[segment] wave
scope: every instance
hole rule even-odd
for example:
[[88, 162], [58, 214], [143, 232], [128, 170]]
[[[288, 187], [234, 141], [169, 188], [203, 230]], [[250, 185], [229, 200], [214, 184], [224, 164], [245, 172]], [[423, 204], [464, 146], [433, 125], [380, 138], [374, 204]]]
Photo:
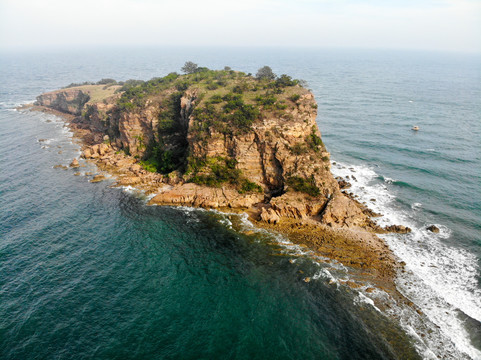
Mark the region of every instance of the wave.
[[13, 111], [17, 111], [17, 108], [25, 105], [29, 105], [33, 104], [35, 100], [27, 100], [25, 101], [21, 101], [17, 102], [11, 101], [6, 101], [0, 102], [0, 109], [3, 109]]
[[452, 231], [443, 224], [435, 224], [440, 230], [439, 234], [435, 234], [425, 229], [428, 224], [419, 221], [417, 214], [422, 208], [422, 203], [414, 203], [409, 207], [401, 208], [392, 191], [392, 186], [414, 187], [407, 183], [388, 178], [378, 174], [370, 167], [361, 165], [351, 165], [335, 162], [332, 166], [332, 173], [348, 180], [352, 185], [350, 189], [356, 196], [358, 200], [365, 203], [376, 212], [384, 215], [375, 221], [382, 226], [397, 224], [409, 226], [413, 231], [406, 235], [381, 235], [398, 258], [406, 263], [406, 272], [399, 275], [398, 287], [401, 292], [418, 306], [431, 322], [438, 326], [441, 332], [454, 343], [457, 349], [474, 359], [481, 358], [481, 352], [471, 344], [468, 333], [459, 315], [460, 311], [477, 321], [481, 321], [481, 290], [478, 283], [480, 269], [475, 255], [464, 249], [448, 245], [443, 241], [453, 236]]

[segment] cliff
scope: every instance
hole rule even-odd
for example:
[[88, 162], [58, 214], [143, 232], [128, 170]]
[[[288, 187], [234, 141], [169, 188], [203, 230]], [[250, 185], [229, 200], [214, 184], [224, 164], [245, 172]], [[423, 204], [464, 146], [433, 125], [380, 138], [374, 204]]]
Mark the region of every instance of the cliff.
[[[285, 74], [276, 80], [257, 79], [240, 72], [205, 70], [197, 73], [180, 76], [175, 73], [131, 86], [115, 87], [115, 92], [100, 93], [112, 87], [108, 85], [95, 85], [64, 89], [40, 95], [36, 104], [79, 116], [72, 124], [81, 132], [88, 145], [97, 147], [85, 148], [84, 157], [102, 159], [105, 166], [116, 167], [119, 172], [122, 168], [114, 153], [120, 151], [132, 158], [126, 171], [134, 164], [138, 165], [133, 173], [119, 177], [119, 183], [134, 184], [147, 176], [154, 185], [147, 188], [156, 194], [151, 203], [189, 205], [216, 208], [251, 208], [262, 221], [276, 223], [285, 218], [304, 219], [309, 218], [332, 227], [375, 227], [356, 202], [344, 196], [330, 172], [329, 154], [326, 150], [316, 123], [317, 105], [312, 94]], [[97, 101], [91, 100], [94, 92]], [[103, 150], [99, 153], [99, 143]]]
[[107, 84], [72, 87], [40, 95], [36, 100], [41, 109], [69, 114], [70, 126], [76, 136], [83, 140], [83, 158], [96, 162], [100, 169], [114, 175], [119, 186], [134, 186], [152, 195], [151, 203], [162, 205], [181, 205], [246, 212], [258, 226], [283, 232], [291, 241], [307, 246], [318, 254], [334, 259], [352, 267], [362, 268], [363, 274], [372, 274], [381, 287], [395, 289], [392, 279], [397, 269], [401, 267], [387, 247], [374, 233], [390, 231], [408, 232], [409, 228], [401, 227], [381, 229], [370, 219], [375, 214], [346, 193], [347, 182], [334, 179], [330, 171], [330, 156], [324, 145], [316, 122], [317, 106], [313, 94], [287, 75], [274, 79], [258, 79], [240, 72], [203, 70], [183, 76], [174, 73], [147, 81], [129, 81], [124, 84]]

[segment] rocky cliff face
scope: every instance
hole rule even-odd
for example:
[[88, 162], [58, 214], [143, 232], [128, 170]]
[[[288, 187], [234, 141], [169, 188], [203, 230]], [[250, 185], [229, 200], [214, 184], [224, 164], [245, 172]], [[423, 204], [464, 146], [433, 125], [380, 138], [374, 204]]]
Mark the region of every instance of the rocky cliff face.
[[[284, 88], [276, 88], [273, 96], [268, 84], [262, 84], [264, 91], [258, 90], [257, 80], [230, 74], [233, 85], [246, 89], [241, 96], [230, 93], [222, 97], [207, 90], [201, 82], [180, 90], [177, 82], [163, 87], [160, 91], [140, 97], [122, 95], [122, 98], [85, 105], [89, 99], [88, 95], [75, 88], [44, 94], [37, 98], [38, 104], [71, 114], [81, 115], [76, 122], [78, 127], [89, 130], [98, 144], [108, 138], [111, 152], [120, 150], [159, 169], [158, 182], [153, 190], [157, 194], [152, 201], [159, 204], [175, 204], [211, 207], [253, 208], [264, 222], [278, 223], [283, 217], [301, 219], [310, 218], [334, 227], [365, 227], [371, 224], [370, 220], [353, 201], [342, 194], [330, 171], [329, 155], [322, 142], [316, 122], [317, 106], [312, 93], [294, 83]], [[105, 154], [99, 155], [96, 149], [87, 148], [85, 158], [107, 159]]]
[[52, 108], [56, 110], [74, 115], [80, 115], [84, 105], [89, 101], [90, 97], [89, 95], [81, 90], [77, 89], [64, 89], [62, 90], [56, 91], [43, 94], [37, 97], [36, 105]]

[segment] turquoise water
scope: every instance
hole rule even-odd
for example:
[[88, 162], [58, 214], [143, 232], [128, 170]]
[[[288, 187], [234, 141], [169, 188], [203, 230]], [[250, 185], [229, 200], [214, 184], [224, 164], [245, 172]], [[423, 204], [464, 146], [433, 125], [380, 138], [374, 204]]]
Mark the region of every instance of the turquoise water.
[[[0, 206], [0, 357], [8, 359], [93, 358], [239, 358], [300, 358], [351, 359], [414, 358], [413, 347], [424, 357], [481, 358], [481, 287], [480, 283], [481, 229], [481, 57], [454, 54], [316, 50], [193, 49], [189, 50], [113, 49], [77, 52], [1, 54], [0, 59]], [[348, 276], [344, 268], [333, 264], [316, 262], [280, 237], [260, 232], [245, 236], [240, 230], [252, 229], [243, 217], [190, 209], [145, 206], [145, 197], [129, 189], [109, 188], [109, 181], [92, 185], [85, 176], [73, 176], [74, 171], [52, 168], [57, 164], [68, 164], [79, 150], [60, 120], [50, 115], [13, 110], [17, 104], [33, 101], [37, 94], [72, 83], [109, 77], [121, 80], [161, 76], [180, 68], [187, 59], [211, 68], [230, 67], [253, 73], [267, 63], [278, 74], [285, 73], [307, 80], [319, 103], [319, 126], [334, 162], [332, 171], [339, 176], [355, 175], [352, 190], [374, 209], [385, 214], [380, 224], [404, 223], [415, 230], [408, 236], [386, 236], [386, 240], [408, 271], [400, 276], [397, 286], [425, 313], [422, 319], [392, 306], [391, 314], [399, 320], [390, 320], [371, 305], [367, 297], [335, 281]], [[428, 224], [437, 224], [442, 231], [437, 236], [424, 230]], [[418, 133], [409, 130], [414, 124], [422, 128]], [[302, 281], [307, 275], [314, 279], [308, 283]], [[401, 328], [413, 338], [403, 337]]]

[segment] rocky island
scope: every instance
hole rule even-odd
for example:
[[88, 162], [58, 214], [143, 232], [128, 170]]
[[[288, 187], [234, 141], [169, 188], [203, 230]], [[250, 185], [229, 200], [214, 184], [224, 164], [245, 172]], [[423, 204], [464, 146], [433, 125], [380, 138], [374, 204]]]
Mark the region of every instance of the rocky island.
[[[400, 266], [385, 243], [374, 234], [393, 230], [404, 232], [410, 230], [401, 226], [388, 229], [379, 228], [371, 219], [375, 214], [343, 190], [347, 185], [344, 180], [334, 178], [330, 170], [330, 155], [324, 145], [316, 122], [317, 106], [313, 94], [298, 81], [286, 75], [275, 76], [268, 67], [261, 68], [256, 76], [227, 68], [216, 71], [186, 63], [183, 76], [175, 73], [148, 81], [130, 80], [120, 84], [107, 78], [96, 84], [74, 85], [38, 96], [35, 106], [37, 110], [56, 112], [66, 118], [75, 135], [82, 141], [83, 158], [95, 162], [100, 169], [114, 175], [119, 186], [133, 186], [153, 195], [150, 204], [169, 205], [182, 205], [248, 213], [251, 220], [258, 226], [282, 232], [293, 242], [307, 246], [317, 254], [336, 260], [373, 279], [375, 284], [388, 290], [395, 290], [392, 280]], [[71, 166], [78, 166], [78, 160], [74, 159]]]

